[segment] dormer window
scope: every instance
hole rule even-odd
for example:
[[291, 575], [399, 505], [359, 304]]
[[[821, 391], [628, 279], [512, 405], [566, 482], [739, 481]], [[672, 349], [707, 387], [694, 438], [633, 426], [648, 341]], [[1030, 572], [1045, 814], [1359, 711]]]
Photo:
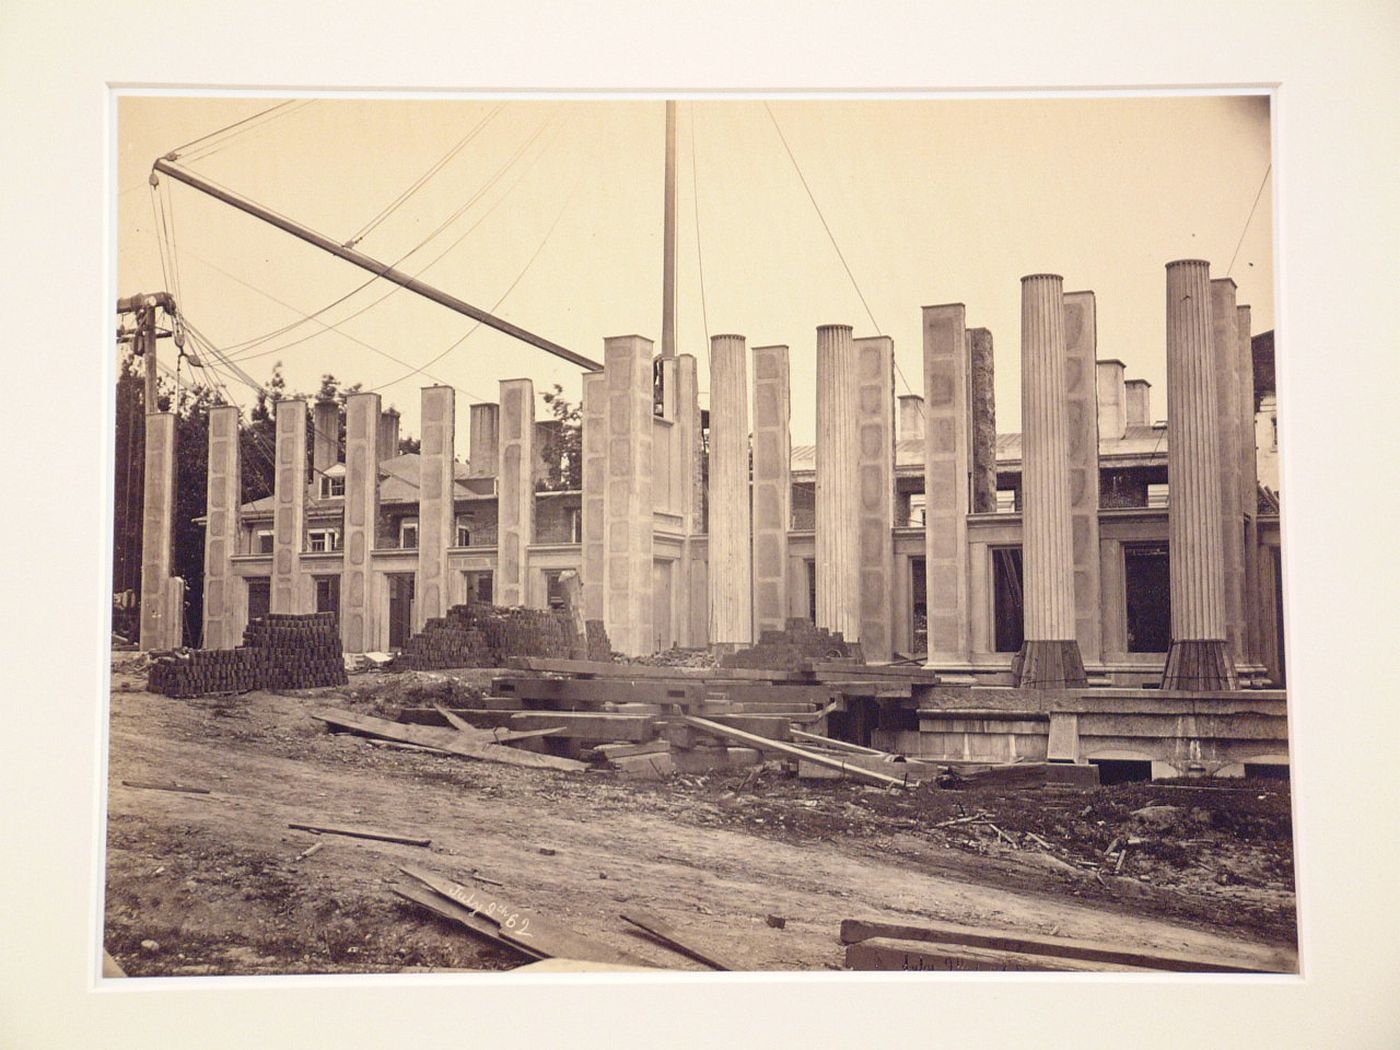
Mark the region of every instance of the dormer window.
[[321, 499], [343, 498], [345, 493], [345, 475], [322, 474], [319, 479]]

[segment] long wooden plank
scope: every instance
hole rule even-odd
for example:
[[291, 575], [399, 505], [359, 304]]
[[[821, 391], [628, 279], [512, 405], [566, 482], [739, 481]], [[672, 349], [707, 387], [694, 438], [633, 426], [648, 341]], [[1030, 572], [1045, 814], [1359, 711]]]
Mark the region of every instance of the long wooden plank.
[[540, 957], [560, 957], [623, 965], [647, 965], [646, 961], [605, 944], [597, 942], [533, 913], [515, 908], [502, 899], [475, 887], [467, 887], [420, 869], [402, 866], [400, 871], [485, 921], [495, 922], [500, 936], [511, 943], [520, 945]]
[[982, 971], [1005, 972], [1038, 971], [1103, 972], [1155, 972], [1142, 967], [974, 947], [885, 938], [872, 938], [848, 946], [846, 953], [847, 969], [867, 971]]
[[298, 822], [289, 822], [288, 828], [324, 834], [331, 834], [424, 847], [430, 846], [431, 842], [429, 838], [408, 836], [359, 828], [331, 825], [320, 825]]
[[497, 946], [517, 952], [532, 960], [546, 958], [519, 944], [514, 943], [502, 937], [496, 925], [457, 903], [413, 886], [396, 886], [393, 891], [399, 896], [442, 917], [461, 925]]
[[371, 736], [435, 748], [463, 757], [533, 768], [545, 768], [563, 771], [583, 771], [588, 767], [585, 763], [552, 755], [539, 754], [495, 745], [470, 743], [462, 740], [463, 734], [454, 729], [417, 726], [344, 711], [323, 710], [311, 713], [310, 717], [334, 727]]
[[467, 735], [470, 740], [500, 745], [559, 734], [564, 730], [559, 726], [523, 731], [514, 731], [498, 729], [488, 730], [478, 729], [440, 705], [434, 704], [434, 709], [441, 714], [450, 726]]
[[620, 913], [624, 920], [640, 928], [670, 948], [715, 970], [722, 971], [739, 971], [744, 967], [722, 959], [714, 953], [701, 950], [686, 942], [678, 931], [655, 915], [635, 908], [630, 908]]
[[840, 740], [801, 731], [795, 729], [791, 731], [793, 737], [799, 741], [808, 743], [819, 744], [830, 749], [838, 750], [880, 758], [893, 757], [890, 753]]
[[134, 788], [150, 790], [159, 790], [171, 792], [207, 795], [211, 793], [210, 789], [206, 788], [175, 783], [164, 783], [124, 780], [120, 782], [125, 786]]
[[599, 677], [662, 679], [693, 681], [743, 681], [810, 682], [810, 676], [799, 672], [727, 668], [705, 668], [675, 667], [518, 657], [505, 661], [510, 669]]
[[694, 727], [719, 736], [726, 737], [765, 750], [774, 751], [830, 768], [841, 770], [854, 778], [885, 786], [907, 787], [917, 782], [912, 779], [900, 778], [857, 767], [845, 761], [790, 744], [738, 730], [707, 719], [686, 715], [681, 721]]
[[968, 927], [936, 922], [913, 925], [849, 919], [841, 923], [840, 936], [843, 943], [852, 944], [876, 938], [960, 945], [1138, 967], [1155, 970], [1190, 972], [1288, 973], [1297, 972], [1296, 954], [1241, 945], [1237, 955], [1227, 960], [1162, 949], [1039, 935], [1014, 931]]

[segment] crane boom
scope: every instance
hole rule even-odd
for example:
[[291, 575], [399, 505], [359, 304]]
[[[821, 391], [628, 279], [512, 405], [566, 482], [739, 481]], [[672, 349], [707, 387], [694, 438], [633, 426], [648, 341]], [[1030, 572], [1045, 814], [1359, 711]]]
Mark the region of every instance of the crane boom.
[[177, 168], [163, 158], [154, 163], [154, 169], [371, 273], [521, 341], [541, 349], [590, 371], [602, 370], [602, 364], [511, 323], [360, 252], [337, 243], [317, 232], [230, 193], [185, 170]]

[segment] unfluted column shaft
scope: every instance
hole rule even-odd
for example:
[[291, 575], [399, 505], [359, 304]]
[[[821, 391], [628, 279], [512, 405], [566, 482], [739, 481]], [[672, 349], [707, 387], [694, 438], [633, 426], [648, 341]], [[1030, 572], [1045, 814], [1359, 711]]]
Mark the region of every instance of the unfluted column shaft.
[[791, 467], [789, 350], [787, 346], [754, 347], [753, 418], [753, 601], [756, 632], [784, 629], [787, 618], [788, 529], [790, 524]]
[[421, 427], [418, 547], [418, 566], [414, 608], [414, 629], [421, 631], [428, 619], [445, 616], [450, 603], [448, 568], [448, 547], [455, 542], [455, 389], [447, 386], [432, 386], [421, 390]]
[[857, 357], [856, 377], [858, 445], [857, 471], [860, 637], [862, 655], [870, 663], [887, 663], [892, 659], [894, 627], [892, 599], [896, 590], [894, 578], [893, 527], [895, 444], [893, 345], [891, 338], [881, 336], [853, 340]]
[[1166, 315], [1168, 410], [1169, 544], [1172, 644], [1164, 673], [1163, 689], [1231, 689], [1235, 682], [1226, 633], [1226, 608], [1218, 431], [1219, 404], [1211, 352], [1211, 294], [1208, 262], [1182, 259], [1166, 267]]
[[498, 544], [495, 588], [496, 604], [508, 606], [529, 605], [529, 584], [528, 548], [533, 539], [535, 503], [535, 456], [532, 445], [537, 436], [534, 412], [535, 405], [533, 385], [530, 379], [513, 379], [500, 381], [499, 471], [497, 477], [498, 515]]
[[[1101, 655], [1102, 610], [1101, 603], [1099, 520], [1099, 418], [1096, 301], [1092, 291], [1071, 292], [1064, 296], [1066, 353], [1065, 364], [1065, 401], [1075, 617], [1075, 634], [1083, 660], [1099, 661]], [[1118, 401], [1121, 406], [1123, 399], [1120, 373]]]
[[860, 641], [859, 510], [859, 453], [857, 359], [850, 325], [830, 325], [818, 327], [816, 412], [817, 428], [815, 486], [816, 625], [842, 634], [846, 641]]
[[374, 647], [378, 626], [372, 586], [371, 553], [374, 545], [379, 508], [379, 463], [381, 456], [379, 445], [380, 395], [372, 393], [353, 393], [346, 400], [346, 473], [343, 551], [340, 603], [340, 618], [342, 641], [346, 651], [356, 653], [369, 651]]
[[[1249, 306], [1237, 306], [1238, 412], [1240, 465], [1238, 498], [1244, 526], [1243, 555], [1244, 559], [1243, 614], [1244, 619], [1245, 661], [1256, 666], [1262, 661], [1262, 637], [1261, 626], [1265, 608], [1259, 592], [1260, 573], [1257, 528], [1258, 496], [1258, 474], [1255, 423], [1254, 377], [1251, 330], [1251, 311]], [[1266, 607], [1272, 611], [1272, 598]]]
[[994, 355], [992, 334], [986, 327], [967, 330], [968, 359], [970, 396], [972, 481], [971, 510], [975, 513], [992, 513], [996, 511], [997, 487], [995, 391], [994, 386]]
[[632, 656], [653, 651], [653, 498], [651, 478], [653, 429], [652, 342], [637, 335], [606, 338], [604, 355], [607, 398], [607, 434], [605, 504], [605, 626], [614, 649]]
[[470, 446], [469, 471], [471, 477], [486, 477], [496, 475], [498, 468], [498, 440], [500, 407], [498, 403], [473, 403], [469, 409], [469, 436]]
[[710, 415], [709, 593], [710, 644], [750, 644], [753, 640], [752, 573], [750, 530], [748, 391], [745, 339], [736, 335], [716, 335], [711, 340]]
[[304, 400], [279, 401], [275, 407], [276, 433], [274, 495], [274, 545], [269, 612], [291, 614], [300, 613], [301, 576], [300, 559], [304, 545], [306, 484], [307, 408]]
[[969, 474], [971, 468], [968, 355], [964, 304], [947, 304], [923, 308], [925, 441], [925, 493], [927, 648], [930, 665], [966, 665], [970, 655], [970, 636], [967, 516], [970, 507]]
[[238, 408], [231, 406], [220, 406], [209, 409], [207, 489], [207, 516], [204, 548], [203, 649], [231, 649], [240, 643], [243, 626], [237, 589], [240, 583], [233, 575], [233, 555], [238, 553], [241, 480], [239, 449]]
[[145, 420], [145, 437], [141, 593], [140, 646], [143, 651], [171, 649], [181, 644], [181, 609], [172, 607], [169, 584], [171, 568], [176, 440], [175, 417], [173, 413], [147, 413]]
[[1063, 281], [1058, 275], [1040, 274], [1022, 278], [1022, 376], [1024, 643], [1014, 671], [1018, 686], [1048, 688], [1082, 686], [1085, 680], [1076, 629], [1072, 511], [1069, 458], [1070, 434], [1066, 381], [1067, 353]]
[[1224, 278], [1210, 281], [1211, 309], [1210, 357], [1215, 373], [1218, 413], [1215, 419], [1220, 468], [1218, 482], [1221, 487], [1221, 524], [1226, 636], [1230, 643], [1232, 659], [1237, 663], [1244, 662], [1243, 611], [1244, 587], [1244, 537], [1239, 495], [1241, 455], [1239, 450], [1240, 430], [1237, 414], [1240, 403], [1236, 287], [1232, 279]]
[[606, 520], [604, 507], [607, 482], [607, 384], [604, 372], [592, 372], [583, 374], [581, 412], [582, 434], [582, 599], [585, 620], [604, 620]]

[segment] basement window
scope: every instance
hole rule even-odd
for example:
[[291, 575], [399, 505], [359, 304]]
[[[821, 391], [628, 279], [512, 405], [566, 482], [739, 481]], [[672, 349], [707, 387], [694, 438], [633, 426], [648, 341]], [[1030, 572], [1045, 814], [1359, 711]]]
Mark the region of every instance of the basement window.
[[340, 549], [340, 533], [338, 529], [315, 529], [308, 532], [308, 550], [312, 552], [332, 552]]

